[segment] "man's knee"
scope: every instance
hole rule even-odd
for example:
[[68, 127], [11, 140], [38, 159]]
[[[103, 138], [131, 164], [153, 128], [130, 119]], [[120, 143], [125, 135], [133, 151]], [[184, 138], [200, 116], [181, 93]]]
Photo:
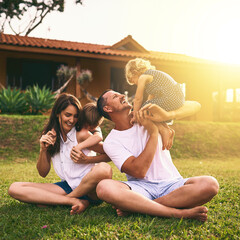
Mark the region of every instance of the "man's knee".
[[107, 197], [111, 191], [110, 189], [111, 189], [109, 182], [111, 180], [107, 179], [103, 179], [105, 180], [101, 180], [98, 184], [96, 188], [96, 192], [98, 197], [99, 198], [103, 200], [107, 199]]
[[217, 194], [219, 190], [219, 186], [218, 182], [214, 177], [208, 176], [209, 177], [205, 177], [203, 182], [202, 183], [202, 194], [207, 195], [210, 197], [214, 197], [216, 194], [217, 196]]

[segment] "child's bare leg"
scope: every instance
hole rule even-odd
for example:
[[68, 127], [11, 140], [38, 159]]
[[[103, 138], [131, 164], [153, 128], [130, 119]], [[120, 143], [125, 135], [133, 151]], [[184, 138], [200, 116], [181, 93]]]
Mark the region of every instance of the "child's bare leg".
[[173, 144], [174, 136], [175, 136], [175, 132], [172, 128], [171, 129], [167, 123], [163, 123], [163, 125], [171, 131], [171, 135], [168, 143], [167, 150], [170, 150]]
[[173, 143], [174, 134], [174, 130], [169, 127], [166, 123], [155, 123], [158, 128], [158, 130], [162, 138], [162, 150], [166, 150], [165, 149], [169, 150], [171, 147]]

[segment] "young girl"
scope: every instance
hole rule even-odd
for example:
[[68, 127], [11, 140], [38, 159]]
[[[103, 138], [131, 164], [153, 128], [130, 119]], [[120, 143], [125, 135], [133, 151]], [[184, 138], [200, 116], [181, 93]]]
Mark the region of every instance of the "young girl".
[[[71, 214], [75, 214], [80, 213], [85, 210], [90, 203], [100, 203], [96, 193], [96, 186], [102, 179], [111, 178], [112, 172], [110, 166], [104, 162], [109, 161], [109, 159], [105, 153], [95, 157], [97, 162], [103, 162], [96, 165], [93, 162], [89, 164], [81, 164], [73, 162], [70, 156], [73, 147], [90, 137], [92, 135], [87, 131], [82, 131], [82, 121], [78, 121], [82, 114], [82, 110], [81, 105], [77, 98], [70, 94], [62, 93], [57, 99], [54, 105], [48, 122], [43, 131], [40, 141], [40, 151], [39, 158], [37, 162], [37, 169], [41, 177], [46, 177], [51, 169], [51, 160], [56, 173], [60, 177], [61, 181], [54, 184], [48, 183], [15, 182], [10, 186], [9, 191], [10, 196], [23, 202], [47, 205], [68, 205], [72, 206]], [[102, 145], [100, 143], [86, 150], [85, 155], [93, 155], [92, 150], [96, 152], [103, 153]]]
[[[134, 123], [136, 120], [136, 114], [141, 107], [149, 103], [155, 104], [167, 111], [172, 111], [178, 109], [183, 106], [184, 102], [184, 95], [179, 84], [168, 74], [158, 70], [156, 70], [154, 66], [153, 67], [149, 61], [139, 58], [131, 60], [126, 64], [125, 73], [127, 81], [130, 85], [137, 85], [137, 88], [134, 100], [133, 118], [131, 122]], [[160, 133], [162, 137], [163, 145], [163, 150], [171, 148], [174, 136], [174, 130], [169, 127], [165, 121], [160, 123], [156, 123], [158, 127]], [[144, 104], [143, 101], [144, 95], [148, 95], [148, 99]]]

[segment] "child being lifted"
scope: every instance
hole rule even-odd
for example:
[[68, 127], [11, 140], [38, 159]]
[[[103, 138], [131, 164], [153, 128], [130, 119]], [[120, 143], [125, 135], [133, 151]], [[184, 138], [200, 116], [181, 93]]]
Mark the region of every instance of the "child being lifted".
[[[133, 117], [131, 123], [133, 124], [136, 120], [136, 114], [140, 108], [148, 104], [155, 104], [167, 111], [172, 111], [181, 108], [184, 104], [185, 101], [183, 92], [179, 83], [176, 82], [171, 76], [164, 72], [158, 70], [148, 61], [140, 58], [136, 58], [128, 62], [125, 67], [125, 73], [127, 81], [130, 85], [137, 85], [137, 88], [134, 100]], [[162, 138], [163, 145], [163, 149], [170, 149], [173, 143], [173, 139], [175, 134], [174, 130], [170, 128], [166, 122], [155, 122], [159, 130], [159, 132]], [[148, 95], [147, 101], [143, 103], [144, 96]]]

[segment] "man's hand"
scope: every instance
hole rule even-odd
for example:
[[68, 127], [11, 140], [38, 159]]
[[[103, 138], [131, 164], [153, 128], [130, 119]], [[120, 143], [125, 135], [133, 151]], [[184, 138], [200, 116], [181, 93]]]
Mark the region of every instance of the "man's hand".
[[138, 111], [137, 116], [137, 120], [139, 124], [145, 127], [150, 135], [154, 133], [157, 133], [158, 135], [158, 129], [156, 125], [150, 120], [145, 116], [144, 111], [142, 111], [142, 109]]
[[163, 109], [160, 107], [158, 105], [149, 103], [150, 104], [147, 104], [143, 107], [141, 109], [145, 118], [155, 122], [162, 122], [170, 120], [176, 118], [173, 115], [173, 110], [172, 112], [168, 112]]
[[87, 163], [88, 158], [82, 151], [75, 147], [73, 147], [70, 154], [71, 159], [76, 163], [78, 163], [87, 164], [88, 162]]

